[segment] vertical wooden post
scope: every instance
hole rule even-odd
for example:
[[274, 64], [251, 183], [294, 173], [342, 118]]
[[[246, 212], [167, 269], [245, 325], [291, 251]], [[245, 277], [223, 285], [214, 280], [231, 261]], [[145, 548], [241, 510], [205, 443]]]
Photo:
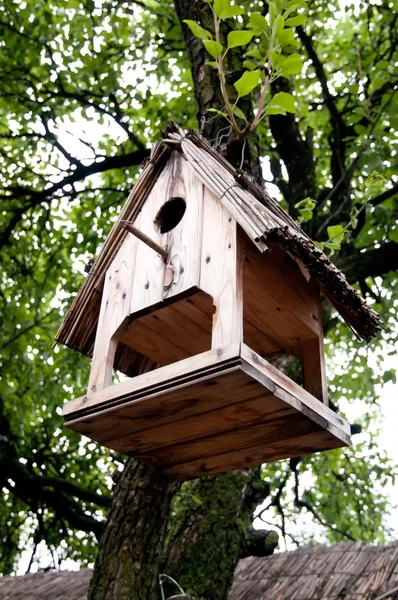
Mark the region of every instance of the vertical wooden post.
[[238, 240], [238, 230], [236, 222], [212, 193], [205, 189], [204, 196], [203, 230], [200, 287], [212, 296], [215, 308], [212, 330], [212, 349], [236, 342], [243, 342], [243, 241]]
[[303, 376], [303, 387], [314, 396], [327, 405], [328, 405], [328, 394], [326, 374], [324, 348], [322, 320], [321, 304], [319, 300], [318, 309], [319, 337], [302, 343], [301, 349], [301, 353]]
[[89, 393], [103, 389], [112, 383], [112, 373], [115, 353], [117, 345], [117, 331], [125, 319], [130, 314], [130, 310], [136, 254], [136, 248], [138, 240], [134, 237], [129, 232], [106, 274], [99, 318], [96, 335], [88, 389]]

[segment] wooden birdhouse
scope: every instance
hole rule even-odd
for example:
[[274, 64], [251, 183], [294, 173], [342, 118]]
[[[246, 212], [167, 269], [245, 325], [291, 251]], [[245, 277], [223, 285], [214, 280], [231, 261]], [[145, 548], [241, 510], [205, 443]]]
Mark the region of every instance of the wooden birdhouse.
[[[174, 125], [166, 132], [164, 142], [156, 146], [57, 335], [57, 340], [93, 358], [87, 394], [64, 404], [66, 426], [85, 435], [103, 445], [164, 469], [168, 473], [184, 480], [351, 444], [349, 424], [329, 408], [325, 371], [320, 296], [326, 296], [357, 335], [367, 339], [378, 329], [378, 319], [335, 267], [273, 199], [243, 173], [235, 170], [195, 132], [185, 133]], [[303, 385], [298, 385], [269, 362], [283, 353], [300, 359]], [[113, 383], [114, 370], [130, 377]]]

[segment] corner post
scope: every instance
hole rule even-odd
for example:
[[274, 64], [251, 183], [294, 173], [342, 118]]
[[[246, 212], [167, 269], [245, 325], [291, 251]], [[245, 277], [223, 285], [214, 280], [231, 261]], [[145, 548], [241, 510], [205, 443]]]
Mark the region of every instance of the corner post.
[[213, 194], [205, 188], [204, 197], [203, 229], [201, 261], [200, 288], [212, 296], [215, 308], [212, 327], [212, 349], [243, 341], [243, 263], [244, 259], [243, 242], [243, 236], [238, 235], [238, 227], [236, 222]]

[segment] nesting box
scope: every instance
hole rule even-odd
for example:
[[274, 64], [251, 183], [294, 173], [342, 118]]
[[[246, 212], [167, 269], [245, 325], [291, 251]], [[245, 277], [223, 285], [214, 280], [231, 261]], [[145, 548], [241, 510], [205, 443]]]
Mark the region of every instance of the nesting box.
[[[70, 347], [93, 357], [87, 395], [65, 403], [64, 414], [66, 425], [103, 445], [164, 469], [167, 474], [186, 479], [264, 463], [350, 444], [350, 424], [329, 408], [325, 373], [321, 307], [321, 295], [328, 297], [356, 334], [368, 338], [378, 326], [377, 318], [337, 270], [271, 197], [243, 173], [234, 169], [196, 133], [186, 134], [175, 127], [168, 130], [164, 143], [157, 145], [56, 337]], [[302, 387], [268, 362], [280, 355], [294, 355], [302, 366]], [[131, 377], [116, 384], [112, 381], [114, 369]]]

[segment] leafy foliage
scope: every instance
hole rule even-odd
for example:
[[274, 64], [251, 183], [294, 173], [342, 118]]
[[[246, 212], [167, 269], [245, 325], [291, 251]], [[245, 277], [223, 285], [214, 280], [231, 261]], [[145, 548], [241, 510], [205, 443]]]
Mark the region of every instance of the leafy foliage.
[[[0, 474], [4, 500], [0, 505], [0, 528], [2, 532], [1, 572], [11, 572], [25, 547], [32, 551], [44, 539], [57, 565], [69, 556], [87, 565], [95, 555], [94, 533], [99, 536], [110, 491], [110, 476], [121, 458], [63, 428], [60, 411], [63, 401], [84, 391], [88, 376], [89, 361], [63, 348], [52, 348], [53, 339], [64, 312], [82, 282], [83, 266], [104, 240], [149, 150], [148, 143], [174, 117], [185, 127], [196, 127], [195, 104], [181, 27], [171, 2], [121, 2], [117, 0], [35, 0], [4, 2], [0, 8], [0, 231], [1, 289]], [[201, 21], [201, 12], [186, 24], [214, 58], [205, 68], [205, 81], [225, 52], [239, 52], [242, 69], [227, 88], [243, 99], [228, 112], [222, 105], [213, 109], [248, 124], [248, 116], [242, 101], [249, 98], [258, 109], [258, 92], [268, 76], [271, 88], [258, 116], [261, 155], [269, 157], [274, 188], [293, 217], [301, 217], [308, 232], [326, 248], [336, 251], [335, 259], [383, 317], [385, 327], [380, 337], [365, 351], [333, 314], [326, 315], [332, 399], [346, 411], [354, 400], [362, 406], [365, 432], [355, 447], [265, 467], [263, 476], [271, 481], [271, 520], [285, 532], [306, 511], [333, 542], [344, 538], [384, 542], [383, 515], [388, 508], [383, 486], [395, 475], [390, 462], [377, 447], [377, 386], [396, 377], [393, 371], [378, 375], [367, 359], [370, 352], [382, 366], [383, 356], [392, 350], [396, 332], [397, 261], [396, 130], [398, 126], [393, 65], [396, 60], [397, 16], [392, 3], [347, 4], [343, 13], [338, 2], [311, 1], [306, 26], [301, 1], [240, 4], [215, 0], [213, 8], [226, 31], [225, 41], [217, 41], [213, 25]], [[313, 529], [296, 536], [298, 542], [313, 540]], [[377, 188], [368, 189], [373, 171], [377, 171]], [[335, 365], [337, 357], [344, 357], [343, 373]]]
[[[270, 0], [267, 17], [255, 11], [251, 11], [245, 29], [241, 27], [242, 17], [247, 11], [241, 6], [231, 4], [230, 0], [210, 1], [214, 18], [215, 42], [211, 33], [189, 18], [184, 20], [194, 35], [200, 39], [209, 54], [218, 61], [211, 65], [217, 68], [225, 107], [217, 113], [224, 116], [231, 125], [238, 137], [242, 138], [248, 135], [266, 115], [286, 114], [286, 112], [295, 112], [294, 97], [288, 92], [281, 92], [270, 98], [269, 85], [278, 78], [300, 73], [302, 66], [301, 55], [292, 54], [296, 42], [292, 26], [304, 24], [306, 17], [303, 13], [294, 17], [288, 17], [298, 9], [306, 8], [306, 0]], [[225, 83], [225, 71], [224, 60], [229, 50], [251, 44], [245, 56], [255, 58], [256, 63], [250, 60], [243, 61], [242, 65], [245, 69], [240, 77], [232, 84], [238, 94], [234, 103], [229, 96]], [[241, 131], [235, 119], [237, 104], [241, 98], [251, 93], [259, 85], [263, 85], [256, 114], [252, 122]], [[240, 17], [234, 22], [235, 28], [227, 34], [226, 49], [220, 41], [220, 27], [222, 20]]]

